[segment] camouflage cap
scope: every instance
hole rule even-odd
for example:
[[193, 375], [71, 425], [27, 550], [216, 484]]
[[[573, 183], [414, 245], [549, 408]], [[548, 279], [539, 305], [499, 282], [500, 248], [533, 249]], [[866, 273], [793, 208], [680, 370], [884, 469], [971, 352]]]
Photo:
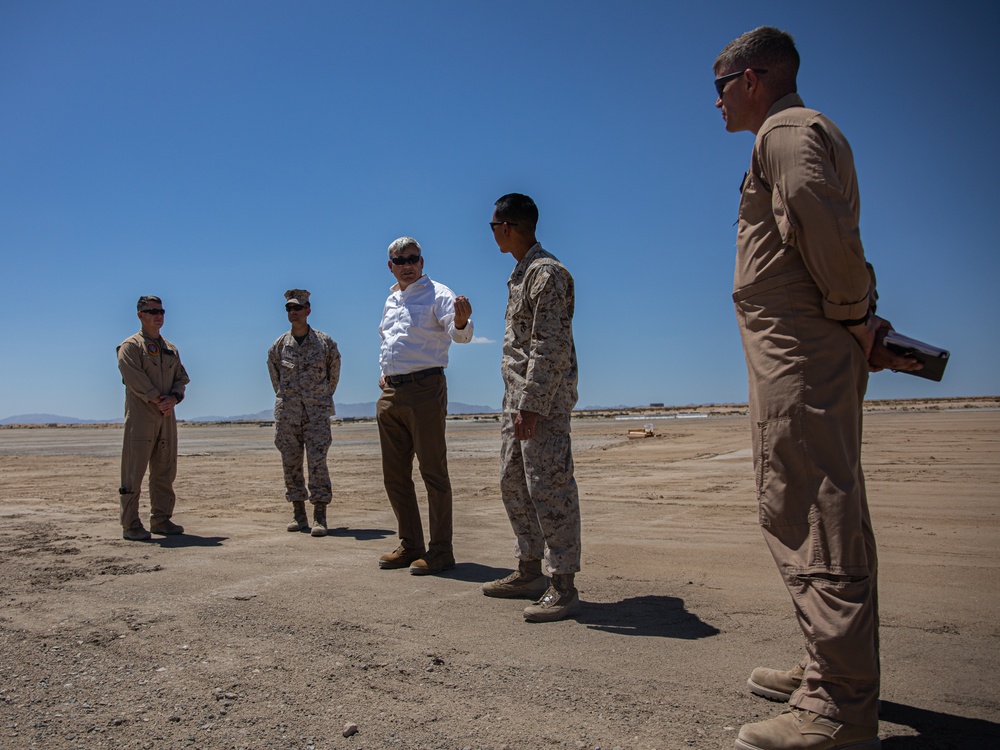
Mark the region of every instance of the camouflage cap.
[[310, 297], [310, 292], [302, 289], [290, 289], [285, 292], [284, 296], [286, 300], [286, 304], [299, 304], [309, 308], [310, 305], [309, 299]]

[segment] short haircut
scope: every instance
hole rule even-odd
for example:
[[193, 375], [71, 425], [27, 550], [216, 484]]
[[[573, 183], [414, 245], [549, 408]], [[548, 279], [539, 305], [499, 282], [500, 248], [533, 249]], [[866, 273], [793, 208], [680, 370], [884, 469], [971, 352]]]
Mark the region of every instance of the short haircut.
[[137, 311], [142, 311], [147, 306], [154, 303], [162, 307], [162, 301], [158, 296], [144, 295], [139, 298], [137, 302]]
[[529, 196], [517, 193], [512, 193], [503, 196], [495, 202], [495, 212], [497, 219], [511, 223], [524, 226], [532, 231], [537, 227], [538, 217], [538, 210], [536, 204]]
[[391, 259], [396, 254], [404, 250], [409, 247], [415, 248], [422, 257], [422, 250], [419, 244], [414, 238], [408, 236], [404, 236], [398, 238], [391, 243], [388, 248], [388, 257]]
[[792, 35], [774, 27], [762, 26], [741, 35], [726, 45], [715, 61], [713, 68], [717, 75], [725, 71], [737, 72], [750, 68], [760, 68], [768, 71], [761, 79], [769, 89], [782, 94], [796, 91], [796, 79], [800, 63], [800, 59]]

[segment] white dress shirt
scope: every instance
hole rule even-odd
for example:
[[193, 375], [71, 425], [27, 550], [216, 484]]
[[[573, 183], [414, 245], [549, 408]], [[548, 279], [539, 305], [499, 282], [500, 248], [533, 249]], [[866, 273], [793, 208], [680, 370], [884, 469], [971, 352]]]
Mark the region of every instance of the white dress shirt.
[[447, 367], [450, 342], [467, 343], [473, 338], [473, 323], [470, 318], [464, 329], [457, 329], [454, 324], [455, 310], [455, 294], [450, 288], [433, 281], [425, 274], [402, 291], [397, 283], [391, 287], [391, 292], [385, 304], [379, 331], [381, 339], [380, 366], [383, 375], [397, 376], [435, 367]]

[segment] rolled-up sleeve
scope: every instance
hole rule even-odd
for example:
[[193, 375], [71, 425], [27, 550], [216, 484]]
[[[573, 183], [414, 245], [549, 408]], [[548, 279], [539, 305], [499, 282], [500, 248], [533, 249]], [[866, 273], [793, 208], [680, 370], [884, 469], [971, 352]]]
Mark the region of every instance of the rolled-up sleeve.
[[782, 125], [769, 130], [760, 141], [759, 158], [766, 174], [771, 177], [773, 213], [783, 242], [799, 251], [803, 262], [822, 294], [824, 315], [832, 320], [851, 320], [862, 318], [868, 310], [871, 281], [867, 267], [857, 219], [858, 212], [850, 197], [856, 194], [856, 185], [845, 185], [843, 180], [854, 180], [853, 157], [849, 152], [840, 154], [838, 148], [850, 149], [846, 144], [838, 144], [824, 130], [820, 121], [808, 125]]

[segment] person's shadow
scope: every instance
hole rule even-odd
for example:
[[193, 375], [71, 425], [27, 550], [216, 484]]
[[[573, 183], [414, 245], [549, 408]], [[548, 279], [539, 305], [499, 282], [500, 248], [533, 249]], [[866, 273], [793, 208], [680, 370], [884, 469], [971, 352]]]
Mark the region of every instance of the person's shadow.
[[683, 599], [677, 597], [657, 595], [647, 595], [623, 599], [619, 602], [603, 603], [583, 602], [582, 610], [574, 619], [592, 629], [620, 635], [657, 637], [693, 640], [714, 636], [720, 633], [719, 629], [703, 621], [696, 615], [686, 609]]
[[328, 536], [339, 537], [352, 537], [359, 541], [364, 541], [379, 540], [396, 535], [397, 531], [386, 529], [354, 529], [347, 527], [337, 527], [328, 529]]
[[177, 535], [161, 536], [154, 534], [150, 542], [164, 548], [207, 547], [214, 547], [221, 546], [229, 537], [217, 536], [205, 537], [185, 532]]
[[500, 568], [472, 562], [458, 562], [455, 568], [439, 575], [471, 583], [480, 584], [502, 578], [511, 573], [511, 568]]
[[883, 750], [993, 750], [1000, 747], [1000, 724], [986, 720], [963, 717], [882, 700], [879, 717], [883, 721], [910, 727], [919, 733], [915, 736], [889, 737], [881, 741]]
[[[618, 602], [604, 603], [581, 601], [582, 607], [580, 613], [570, 618], [592, 629], [619, 635], [673, 638], [693, 640], [718, 635], [720, 631], [686, 610], [683, 600], [676, 597], [651, 595], [624, 599]], [[444, 572], [441, 576], [479, 584], [503, 577], [512, 571], [508, 568], [500, 568], [469, 562], [463, 562], [456, 565], [455, 569]]]

